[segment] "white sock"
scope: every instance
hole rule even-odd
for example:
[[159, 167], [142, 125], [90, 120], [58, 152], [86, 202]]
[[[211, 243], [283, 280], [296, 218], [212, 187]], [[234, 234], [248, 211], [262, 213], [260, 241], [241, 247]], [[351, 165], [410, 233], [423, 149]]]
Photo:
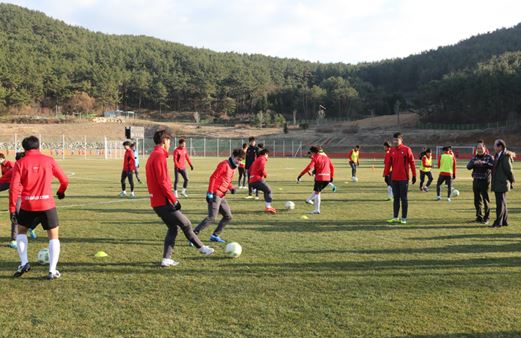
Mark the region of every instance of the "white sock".
[[60, 253], [60, 243], [59, 239], [51, 239], [53, 240], [49, 240], [49, 272], [54, 273], [56, 272], [56, 267], [59, 259]]
[[265, 202], [266, 208], [271, 208], [271, 203], [269, 202]]
[[393, 187], [389, 186], [387, 188], [388, 193], [388, 197], [391, 198], [393, 197], [393, 193], [392, 188]]
[[313, 201], [314, 200], [316, 196], [315, 192], [313, 192], [307, 200], [309, 201]]
[[330, 182], [329, 181], [328, 186], [333, 187], [334, 185], [334, 184]]
[[315, 211], [320, 212], [321, 196], [320, 194], [316, 194], [315, 196], [316, 196], [314, 201]]
[[182, 191], [182, 193], [186, 193], [186, 189], [183, 188]]
[[25, 234], [18, 234], [16, 237], [17, 246], [17, 250], [20, 258], [21, 264], [22, 265], [24, 265], [28, 263], [28, 257], [27, 253], [28, 247], [28, 242], [27, 235]]

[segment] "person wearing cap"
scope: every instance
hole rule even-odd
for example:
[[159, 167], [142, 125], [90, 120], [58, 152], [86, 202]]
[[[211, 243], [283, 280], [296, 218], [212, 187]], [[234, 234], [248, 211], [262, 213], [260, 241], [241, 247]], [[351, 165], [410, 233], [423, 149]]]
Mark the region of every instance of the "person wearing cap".
[[494, 166], [494, 160], [492, 156], [486, 153], [486, 147], [481, 141], [477, 144], [475, 156], [471, 159], [467, 165], [467, 170], [472, 170], [474, 201], [476, 212], [476, 222], [484, 224], [488, 224], [490, 216], [490, 200], [488, 192], [490, 187], [491, 179], [491, 173]]

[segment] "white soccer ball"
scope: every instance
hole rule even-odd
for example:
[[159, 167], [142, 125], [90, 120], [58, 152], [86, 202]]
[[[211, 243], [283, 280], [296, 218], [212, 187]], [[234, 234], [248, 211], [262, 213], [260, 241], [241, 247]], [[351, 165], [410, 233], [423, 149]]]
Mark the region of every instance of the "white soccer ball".
[[232, 243], [227, 244], [224, 250], [226, 256], [230, 257], [231, 258], [237, 258], [241, 255], [242, 251], [242, 249], [241, 245], [235, 242], [230, 242]]
[[285, 204], [285, 208], [288, 210], [292, 210], [295, 209], [295, 203], [291, 201], [287, 201]]
[[451, 193], [451, 196], [454, 197], [458, 197], [460, 194], [459, 190], [455, 189], [453, 189]]
[[38, 252], [37, 259], [38, 263], [42, 265], [47, 264], [49, 264], [49, 252], [48, 248], [43, 248]]

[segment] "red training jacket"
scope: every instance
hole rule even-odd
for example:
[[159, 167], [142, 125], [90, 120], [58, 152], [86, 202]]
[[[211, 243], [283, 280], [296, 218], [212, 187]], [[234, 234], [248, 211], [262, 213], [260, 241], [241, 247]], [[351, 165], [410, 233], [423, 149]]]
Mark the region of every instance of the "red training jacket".
[[12, 176], [13, 170], [8, 170], [4, 175], [0, 177], [0, 184], [9, 183], [10, 183]]
[[332, 180], [334, 176], [334, 167], [329, 157], [323, 152], [319, 152], [311, 156], [311, 161], [305, 169], [301, 172], [299, 176], [302, 176], [307, 173], [314, 168], [315, 170], [315, 181], [320, 182], [328, 182]]
[[384, 161], [384, 175], [382, 176], [387, 176], [390, 174], [385, 175], [385, 167], [386, 167], [389, 162], [390, 164], [391, 158], [391, 149], [390, 149], [385, 152]]
[[188, 162], [190, 166], [191, 165], [192, 165], [189, 155], [185, 147], [178, 147], [174, 150], [173, 155], [173, 159], [175, 167], [176, 168], [181, 170], [185, 170], [186, 168], [186, 162]]
[[123, 165], [123, 171], [127, 172], [131, 171], [135, 171], [136, 169], [135, 155], [132, 149], [131, 150], [130, 148], [125, 151]]
[[208, 192], [213, 193], [219, 197], [224, 197], [227, 191], [233, 189], [232, 181], [236, 169], [233, 169], [230, 165], [229, 160], [225, 160], [220, 162], [217, 166], [215, 170], [210, 177], [209, 183]]
[[54, 176], [61, 182], [58, 192], [62, 193], [66, 191], [69, 182], [64, 173], [53, 158], [42, 154], [39, 150], [28, 150], [24, 157], [15, 163], [10, 184], [10, 203], [9, 208], [10, 212], [15, 212], [16, 208], [16, 202], [20, 196], [22, 200], [21, 209], [28, 211], [45, 211], [55, 207], [51, 184]]
[[169, 174], [167, 162], [168, 152], [161, 146], [155, 146], [148, 159], [146, 165], [146, 169], [147, 185], [149, 193], [151, 207], [158, 207], [167, 205], [168, 203], [175, 204], [177, 200], [172, 190], [172, 182]]
[[250, 168], [250, 174], [249, 183], [254, 183], [260, 181], [265, 178], [267, 178], [266, 164], [268, 160], [265, 156], [259, 156], [253, 163]]
[[1, 166], [1, 170], [2, 176], [6, 174], [8, 172], [13, 168], [13, 163], [11, 161], [5, 160], [3, 164]]
[[412, 173], [412, 177], [416, 177], [416, 172], [415, 161], [414, 156], [410, 148], [402, 144], [397, 147], [392, 147], [390, 151], [389, 160], [385, 165], [383, 177], [391, 174], [391, 180], [401, 181], [409, 180], [409, 169]]

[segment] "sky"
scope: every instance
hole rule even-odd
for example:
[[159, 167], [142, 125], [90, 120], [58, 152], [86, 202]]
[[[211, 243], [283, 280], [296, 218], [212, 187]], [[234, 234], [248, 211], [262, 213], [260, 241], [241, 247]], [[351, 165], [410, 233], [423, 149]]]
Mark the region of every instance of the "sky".
[[406, 56], [442, 46], [456, 43], [471, 36], [504, 27], [511, 27], [521, 22], [521, 1], [517, 0], [349, 0], [257, 0], [93, 0], [15, 0], [6, 2], [41, 11], [67, 23], [106, 33], [146, 35], [191, 46], [208, 48], [217, 51], [231, 51], [243, 53], [258, 53], [273, 56], [295, 58], [312, 61], [354, 63], [375, 61]]

